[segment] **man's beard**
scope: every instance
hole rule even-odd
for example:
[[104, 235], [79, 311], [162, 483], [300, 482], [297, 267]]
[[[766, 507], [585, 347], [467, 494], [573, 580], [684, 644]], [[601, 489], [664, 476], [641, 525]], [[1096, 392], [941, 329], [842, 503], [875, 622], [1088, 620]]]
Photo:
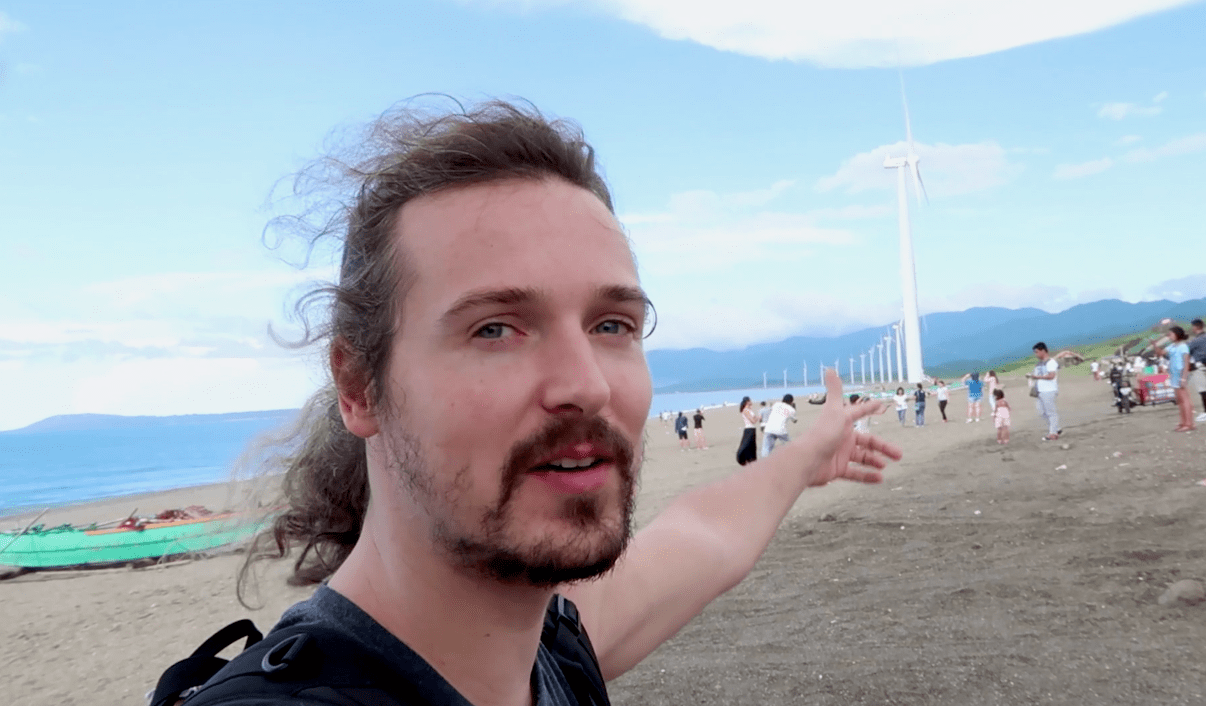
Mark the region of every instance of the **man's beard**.
[[[632, 535], [637, 475], [633, 445], [603, 418], [577, 419], [558, 416], [536, 433], [514, 445], [501, 471], [498, 499], [480, 519], [475, 532], [453, 520], [453, 509], [461, 500], [469, 469], [462, 469], [443, 492], [437, 491], [415, 438], [404, 436], [400, 454], [395, 454], [394, 469], [405, 489], [424, 505], [433, 522], [431, 538], [461, 566], [494, 581], [545, 588], [596, 577], [611, 569], [624, 551]], [[543, 537], [527, 541], [510, 535], [517, 523], [522, 526], [524, 518], [514, 516], [513, 497], [525, 474], [551, 453], [589, 441], [612, 463], [619, 475], [619, 512], [617, 517], [597, 496], [573, 496], [561, 499], [557, 518], [564, 527], [554, 527]]]

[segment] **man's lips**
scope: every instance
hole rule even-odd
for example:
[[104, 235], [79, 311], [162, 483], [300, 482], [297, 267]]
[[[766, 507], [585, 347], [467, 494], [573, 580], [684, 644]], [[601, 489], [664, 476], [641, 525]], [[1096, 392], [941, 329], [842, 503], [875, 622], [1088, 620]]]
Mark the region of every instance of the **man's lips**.
[[603, 463], [612, 463], [617, 455], [614, 450], [590, 441], [567, 445], [540, 457], [529, 472], [543, 472], [547, 471], [570, 472], [594, 468]]

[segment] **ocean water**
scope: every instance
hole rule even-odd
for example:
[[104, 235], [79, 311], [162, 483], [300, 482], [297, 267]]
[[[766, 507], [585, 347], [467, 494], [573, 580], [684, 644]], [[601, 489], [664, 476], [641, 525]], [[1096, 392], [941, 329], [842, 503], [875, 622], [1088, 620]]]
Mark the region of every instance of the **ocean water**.
[[[284, 421], [279, 414], [241, 419], [172, 418], [170, 424], [75, 430], [0, 433], [0, 515], [106, 498], [225, 481], [231, 477], [232, 465], [254, 438], [279, 426]], [[649, 414], [738, 403], [745, 394], [757, 401], [779, 399], [788, 391], [802, 400], [822, 387], [798, 387], [655, 394]]]
[[279, 417], [170, 424], [160, 426], [0, 433], [0, 516], [29, 508], [42, 508], [111, 497], [229, 480], [233, 463], [255, 437], [282, 424]]
[[729, 404], [738, 404], [744, 396], [749, 396], [755, 403], [765, 401], [776, 401], [782, 399], [783, 395], [790, 393], [796, 398], [796, 403], [800, 404], [810, 395], [824, 390], [823, 386], [772, 386], [765, 388], [761, 387], [732, 390], [697, 392], [665, 393], [654, 394], [650, 414], [654, 417], [663, 412], [677, 413], [679, 411], [689, 412], [698, 408], [711, 407]]

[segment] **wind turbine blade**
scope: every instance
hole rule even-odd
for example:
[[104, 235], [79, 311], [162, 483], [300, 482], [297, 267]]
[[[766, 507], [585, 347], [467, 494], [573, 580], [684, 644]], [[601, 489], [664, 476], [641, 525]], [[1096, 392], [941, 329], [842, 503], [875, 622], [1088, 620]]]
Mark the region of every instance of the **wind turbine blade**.
[[928, 194], [925, 189], [924, 184], [920, 176], [918, 165], [916, 159], [910, 163], [917, 200], [920, 204], [924, 197], [924, 202], [928, 205]]

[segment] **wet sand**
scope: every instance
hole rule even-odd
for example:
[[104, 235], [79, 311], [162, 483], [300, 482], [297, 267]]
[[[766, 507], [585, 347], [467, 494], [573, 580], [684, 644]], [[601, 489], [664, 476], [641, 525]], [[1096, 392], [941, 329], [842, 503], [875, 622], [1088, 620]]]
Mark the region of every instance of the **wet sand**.
[[[1194, 484], [1206, 475], [1206, 427], [1193, 434], [1171, 434], [1177, 411], [1170, 405], [1138, 409], [1130, 417], [1114, 413], [1107, 384], [1066, 374], [1059, 401], [1066, 435], [1058, 442], [1040, 442], [1041, 425], [1020, 380], [1005, 381], [1014, 409], [1014, 440], [1007, 448], [996, 445], [991, 422], [963, 423], [964, 396], [955, 392], [944, 425], [932, 400], [923, 429], [898, 426], [893, 412], [874, 418], [873, 431], [904, 447], [906, 456], [878, 487], [841, 484], [805, 492], [752, 574], [636, 668], [609, 685], [614, 704], [1004, 704], [1127, 703], [1196, 704], [1206, 702], [1206, 604], [1162, 606], [1156, 600], [1170, 583], [1184, 578], [1206, 580], [1206, 488]], [[234, 577], [243, 556], [230, 555], [151, 568], [35, 573], [0, 583], [0, 702], [26, 705], [139, 703], [161, 671], [222, 625], [250, 614], [235, 600]], [[740, 424], [735, 407], [707, 412], [708, 450], [681, 452], [669, 426], [652, 419], [638, 510], [641, 525], [683, 489], [733, 472]], [[224, 484], [96, 503], [49, 513], [44, 523], [110, 521], [138, 506], [140, 514], [198, 503], [219, 510], [233, 496]], [[262, 608], [250, 615], [263, 629], [310, 590], [285, 586], [286, 565], [265, 566], [259, 583]], [[817, 408], [800, 403], [802, 433]]]

